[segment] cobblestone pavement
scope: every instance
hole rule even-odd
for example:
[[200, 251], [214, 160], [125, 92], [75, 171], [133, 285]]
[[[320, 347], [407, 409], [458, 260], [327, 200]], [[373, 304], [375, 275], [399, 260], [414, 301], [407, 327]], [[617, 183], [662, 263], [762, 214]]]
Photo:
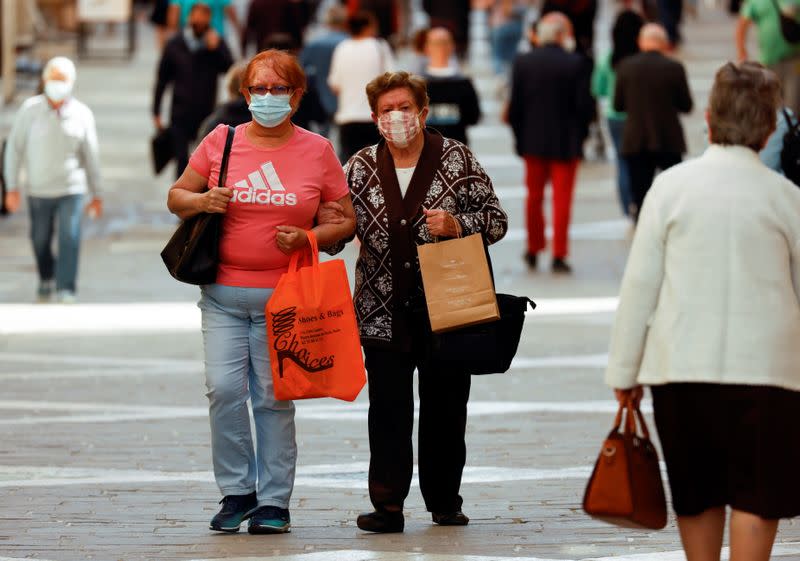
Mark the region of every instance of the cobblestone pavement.
[[[32, 306], [35, 280], [24, 212], [0, 223], [0, 560], [27, 558], [58, 560], [284, 559], [302, 561], [562, 559], [683, 560], [674, 519], [663, 532], [621, 530], [587, 518], [579, 509], [583, 488], [615, 408], [610, 391], [601, 383], [609, 330], [628, 247], [628, 225], [620, 217], [614, 194], [613, 169], [606, 161], [589, 161], [581, 167], [574, 214], [572, 262], [576, 273], [567, 279], [525, 269], [521, 259], [524, 239], [522, 165], [513, 153], [509, 131], [499, 124], [495, 84], [486, 75], [486, 43], [478, 39], [473, 60], [487, 116], [472, 132], [474, 149], [492, 177], [511, 218], [511, 233], [492, 252], [501, 291], [534, 297], [540, 307], [529, 316], [518, 358], [509, 374], [474, 378], [468, 430], [469, 459], [462, 492], [471, 524], [463, 529], [432, 526], [415, 485], [406, 506], [407, 526], [403, 535], [366, 535], [355, 528], [355, 516], [369, 507], [366, 485], [367, 460], [366, 392], [353, 404], [321, 400], [298, 404], [299, 462], [297, 484], [292, 502], [293, 532], [283, 536], [215, 535], [206, 529], [220, 497], [212, 479], [196, 288], [176, 284], [164, 271], [157, 254], [175, 223], [164, 208], [170, 173], [153, 179], [147, 154], [150, 121], [148, 111], [156, 57], [148, 31], [143, 29], [142, 48], [132, 62], [84, 61], [79, 66], [78, 95], [97, 112], [109, 214], [88, 226], [82, 261], [79, 305]], [[679, 54], [688, 67], [697, 109], [685, 122], [692, 155], [703, 150], [702, 115], [714, 71], [732, 52], [733, 21], [719, 10], [701, 6], [700, 18], [687, 22], [687, 45]], [[792, 521], [782, 523], [774, 557], [800, 560], [800, 527]], [[605, 44], [610, 5], [604, 5], [599, 41]], [[0, 111], [0, 127], [7, 130], [14, 107]], [[352, 266], [352, 247], [345, 256]]]

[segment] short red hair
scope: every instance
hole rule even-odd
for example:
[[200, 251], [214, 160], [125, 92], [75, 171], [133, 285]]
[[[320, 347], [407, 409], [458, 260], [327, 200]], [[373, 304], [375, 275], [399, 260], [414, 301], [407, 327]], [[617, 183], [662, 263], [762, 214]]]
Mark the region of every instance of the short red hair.
[[306, 76], [296, 57], [284, 51], [273, 49], [269, 49], [254, 56], [249, 62], [245, 70], [242, 82], [242, 93], [252, 85], [252, 79], [256, 69], [260, 66], [267, 66], [272, 67], [276, 74], [286, 81], [289, 86], [295, 90], [300, 89], [305, 91], [307, 86]]

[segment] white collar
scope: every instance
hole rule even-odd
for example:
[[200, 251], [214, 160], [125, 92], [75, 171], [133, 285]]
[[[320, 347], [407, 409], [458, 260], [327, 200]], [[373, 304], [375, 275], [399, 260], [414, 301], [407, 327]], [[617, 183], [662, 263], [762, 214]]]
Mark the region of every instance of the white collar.
[[713, 159], [722, 159], [732, 162], [730, 163], [763, 165], [758, 154], [750, 148], [740, 145], [731, 145], [711, 144], [705, 151], [702, 157]]
[[443, 68], [436, 68], [428, 67], [426, 71], [427, 74], [433, 77], [438, 77], [445, 78], [454, 77], [458, 75], [458, 69], [451, 65]]

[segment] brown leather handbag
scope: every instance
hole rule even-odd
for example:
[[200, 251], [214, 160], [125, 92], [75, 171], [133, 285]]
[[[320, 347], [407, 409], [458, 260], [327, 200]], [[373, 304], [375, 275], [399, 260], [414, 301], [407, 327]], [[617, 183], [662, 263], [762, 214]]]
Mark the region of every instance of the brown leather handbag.
[[[583, 503], [584, 511], [591, 516], [609, 523], [629, 528], [663, 529], [668, 521], [664, 488], [660, 471], [658, 454], [650, 439], [648, 430], [641, 412], [630, 400], [620, 405], [613, 428], [604, 443], [585, 492]], [[626, 426], [620, 433], [624, 413]], [[642, 434], [637, 435], [637, 420]]]

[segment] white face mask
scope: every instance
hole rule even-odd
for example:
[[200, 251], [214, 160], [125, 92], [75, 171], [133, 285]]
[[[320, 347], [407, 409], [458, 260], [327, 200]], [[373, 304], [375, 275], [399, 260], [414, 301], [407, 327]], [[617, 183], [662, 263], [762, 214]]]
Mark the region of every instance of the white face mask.
[[391, 111], [380, 116], [378, 120], [378, 127], [380, 132], [387, 140], [400, 148], [406, 148], [420, 131], [419, 114], [411, 112], [397, 111]]
[[60, 80], [49, 80], [45, 82], [44, 88], [44, 92], [47, 98], [56, 103], [63, 101], [71, 94], [73, 87], [71, 83]]
[[562, 47], [568, 52], [574, 52], [576, 48], [576, 42], [574, 37], [570, 36], [566, 36], [562, 42]]

